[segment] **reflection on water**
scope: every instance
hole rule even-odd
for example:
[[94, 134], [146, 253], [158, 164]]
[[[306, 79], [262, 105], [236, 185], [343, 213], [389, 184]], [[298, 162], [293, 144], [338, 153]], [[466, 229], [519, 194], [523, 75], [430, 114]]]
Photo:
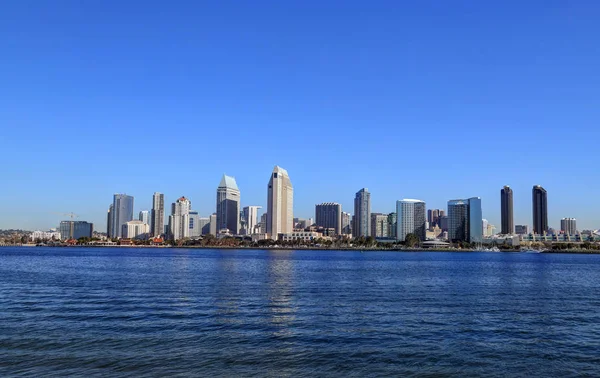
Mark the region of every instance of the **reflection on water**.
[[293, 302], [294, 296], [293, 287], [295, 278], [293, 268], [293, 262], [290, 257], [292, 251], [269, 251], [267, 258], [267, 280], [269, 289], [268, 294], [268, 307], [271, 313], [271, 323], [278, 326], [277, 334], [282, 335], [291, 333], [288, 327], [294, 319], [294, 313]]

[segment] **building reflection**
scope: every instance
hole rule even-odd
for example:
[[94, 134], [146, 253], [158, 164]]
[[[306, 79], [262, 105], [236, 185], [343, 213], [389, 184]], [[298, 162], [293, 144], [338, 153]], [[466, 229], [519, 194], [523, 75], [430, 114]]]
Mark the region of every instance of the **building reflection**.
[[271, 325], [275, 326], [277, 330], [274, 334], [278, 337], [293, 334], [289, 328], [295, 319], [296, 313], [296, 309], [294, 305], [294, 263], [291, 257], [292, 251], [269, 251], [267, 260], [268, 304]]

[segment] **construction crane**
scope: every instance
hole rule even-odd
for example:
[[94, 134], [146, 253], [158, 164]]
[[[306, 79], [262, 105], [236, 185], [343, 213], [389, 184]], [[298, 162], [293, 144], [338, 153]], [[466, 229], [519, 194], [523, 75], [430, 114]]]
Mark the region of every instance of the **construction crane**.
[[72, 220], [77, 217], [79, 217], [80, 216], [72, 212], [68, 213], [62, 213], [56, 212], [54, 213], [60, 215], [65, 216], [69, 216], [71, 220]]

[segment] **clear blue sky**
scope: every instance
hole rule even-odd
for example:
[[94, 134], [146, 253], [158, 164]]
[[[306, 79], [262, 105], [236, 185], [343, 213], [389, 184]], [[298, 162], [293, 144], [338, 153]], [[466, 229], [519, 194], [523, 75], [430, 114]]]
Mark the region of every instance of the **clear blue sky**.
[[136, 211], [149, 208], [153, 191], [164, 192], [168, 203], [185, 194], [204, 217], [215, 210], [215, 191], [223, 172], [236, 177], [243, 205], [266, 205], [267, 182], [274, 164], [288, 169], [295, 189], [295, 215], [312, 217], [315, 203], [335, 201], [351, 212], [355, 192], [365, 186], [371, 191], [373, 212], [393, 212], [397, 198], [425, 199], [428, 208], [446, 208], [447, 199], [482, 196], [484, 216], [499, 228], [499, 190], [507, 183], [515, 190], [515, 224], [531, 224], [531, 186], [541, 183], [548, 191], [550, 226], [559, 227], [561, 217], [577, 217], [579, 228], [600, 228], [598, 153], [600, 109], [600, 1], [217, 1], [119, 1], [18, 0], [0, 2], [0, 110], [1, 146], [0, 228], [50, 228], [64, 218], [52, 212], [75, 212], [104, 231], [106, 212], [115, 192], [134, 195]]

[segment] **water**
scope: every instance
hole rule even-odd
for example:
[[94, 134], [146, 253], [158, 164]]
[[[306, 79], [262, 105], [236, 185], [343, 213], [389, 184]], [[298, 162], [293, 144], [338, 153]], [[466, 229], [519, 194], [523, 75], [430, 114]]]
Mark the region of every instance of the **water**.
[[0, 376], [294, 376], [567, 376], [600, 376], [600, 255], [519, 254], [515, 253], [368, 253], [350, 252], [84, 248], [0, 248]]

